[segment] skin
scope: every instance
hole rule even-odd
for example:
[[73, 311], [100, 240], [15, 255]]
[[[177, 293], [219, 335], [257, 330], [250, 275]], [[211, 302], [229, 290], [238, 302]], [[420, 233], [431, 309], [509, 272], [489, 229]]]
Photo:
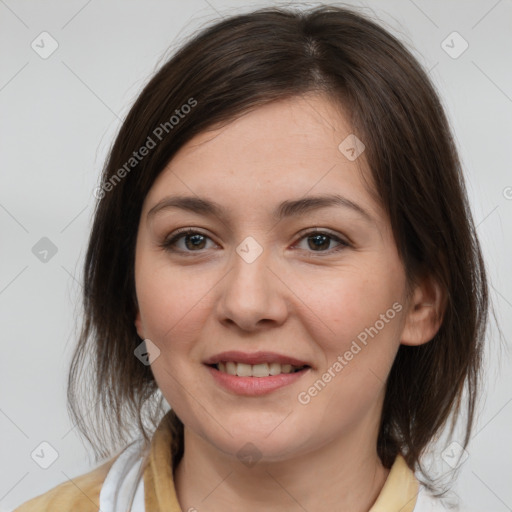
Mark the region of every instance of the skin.
[[[407, 302], [405, 274], [386, 215], [367, 190], [362, 177], [371, 180], [363, 155], [351, 162], [337, 147], [352, 131], [344, 116], [322, 95], [310, 94], [265, 105], [222, 127], [199, 134], [186, 144], [158, 177], [144, 201], [137, 236], [135, 274], [138, 309], [135, 323], [139, 337], [151, 340], [161, 351], [150, 367], [163, 394], [185, 425], [185, 454], [175, 472], [175, 486], [182, 509], [268, 511], [370, 510], [388, 475], [377, 454], [376, 444], [387, 376], [400, 344], [417, 345], [430, 341], [440, 326], [435, 314], [441, 302], [440, 289], [428, 276], [418, 283]], [[220, 388], [201, 361], [224, 350], [273, 351], [307, 361], [313, 368], [296, 382], [260, 397], [240, 396]], [[363, 330], [374, 324], [396, 302], [403, 307], [308, 404], [301, 404], [296, 397], [320, 378]], [[277, 221], [270, 214], [281, 201], [336, 192], [361, 206], [373, 217], [371, 222], [349, 208], [333, 206]], [[223, 219], [174, 208], [165, 209], [148, 219], [147, 212], [166, 196], [181, 194], [197, 196], [216, 201], [228, 209]], [[168, 252], [160, 245], [179, 228], [195, 228], [207, 237], [193, 243], [186, 235], [176, 242], [175, 252]], [[264, 251], [249, 264], [235, 250], [247, 236], [253, 237]], [[252, 468], [242, 463], [236, 454], [248, 441], [254, 444], [262, 457]], [[344, 247], [334, 238], [308, 242], [308, 233], [318, 228], [350, 244]]]

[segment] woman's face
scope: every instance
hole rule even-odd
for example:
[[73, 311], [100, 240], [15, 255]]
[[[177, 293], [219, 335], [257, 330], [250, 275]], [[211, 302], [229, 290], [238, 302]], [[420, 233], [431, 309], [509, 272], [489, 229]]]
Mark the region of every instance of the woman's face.
[[[273, 460], [283, 460], [349, 437], [376, 442], [386, 379], [399, 346], [406, 315], [404, 270], [396, 249], [387, 217], [367, 192], [360, 171], [368, 173], [361, 148], [346, 140], [352, 129], [324, 97], [312, 94], [266, 105], [217, 130], [199, 134], [184, 146], [158, 177], [143, 203], [136, 248], [135, 277], [139, 310], [136, 320], [138, 334], [148, 342], [153, 374], [166, 400], [191, 432], [226, 454], [239, 455], [252, 450]], [[171, 240], [178, 230], [190, 229], [193, 234], [181, 234], [165, 249], [164, 243]]]

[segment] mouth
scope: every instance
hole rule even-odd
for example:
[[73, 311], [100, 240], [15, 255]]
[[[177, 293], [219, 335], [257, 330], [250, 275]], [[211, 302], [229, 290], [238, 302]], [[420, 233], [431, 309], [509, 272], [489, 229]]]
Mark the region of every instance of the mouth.
[[248, 353], [237, 351], [228, 351], [213, 356], [202, 362], [208, 369], [215, 383], [225, 390], [238, 395], [251, 396], [257, 396], [267, 394], [292, 384], [314, 369], [313, 366], [302, 360], [271, 352], [264, 352]]
[[285, 374], [296, 373], [311, 367], [308, 365], [304, 365], [298, 366], [290, 364], [272, 363], [262, 363], [253, 365], [234, 361], [221, 361], [217, 363], [206, 365], [221, 372], [232, 376], [261, 378]]

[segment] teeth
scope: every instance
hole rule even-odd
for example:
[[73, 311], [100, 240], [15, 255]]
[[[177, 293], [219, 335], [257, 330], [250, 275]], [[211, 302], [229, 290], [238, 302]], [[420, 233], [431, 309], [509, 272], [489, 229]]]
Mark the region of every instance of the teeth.
[[215, 367], [220, 371], [234, 376], [247, 377], [266, 377], [274, 375], [293, 373], [303, 368], [290, 365], [291, 364], [265, 363], [255, 365], [251, 365], [243, 363], [238, 363], [229, 361], [227, 362], [219, 362]]
[[251, 365], [240, 363], [238, 363], [236, 367], [236, 375], [243, 377], [248, 377], [252, 376], [252, 369]]
[[255, 377], [265, 377], [270, 375], [269, 367], [267, 363], [262, 363], [264, 364], [252, 365], [252, 370], [251, 375]]
[[276, 375], [281, 373], [281, 364], [277, 363], [271, 363], [270, 366], [269, 371], [270, 375]]

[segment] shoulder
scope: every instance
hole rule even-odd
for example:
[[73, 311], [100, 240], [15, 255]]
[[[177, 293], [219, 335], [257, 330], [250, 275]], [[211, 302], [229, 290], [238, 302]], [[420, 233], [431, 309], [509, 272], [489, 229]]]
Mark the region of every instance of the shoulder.
[[117, 455], [95, 469], [87, 473], [71, 479], [58, 485], [45, 493], [35, 497], [23, 503], [12, 512], [53, 512], [57, 511], [62, 512], [98, 512], [100, 492], [104, 481], [111, 467], [119, 455]]

